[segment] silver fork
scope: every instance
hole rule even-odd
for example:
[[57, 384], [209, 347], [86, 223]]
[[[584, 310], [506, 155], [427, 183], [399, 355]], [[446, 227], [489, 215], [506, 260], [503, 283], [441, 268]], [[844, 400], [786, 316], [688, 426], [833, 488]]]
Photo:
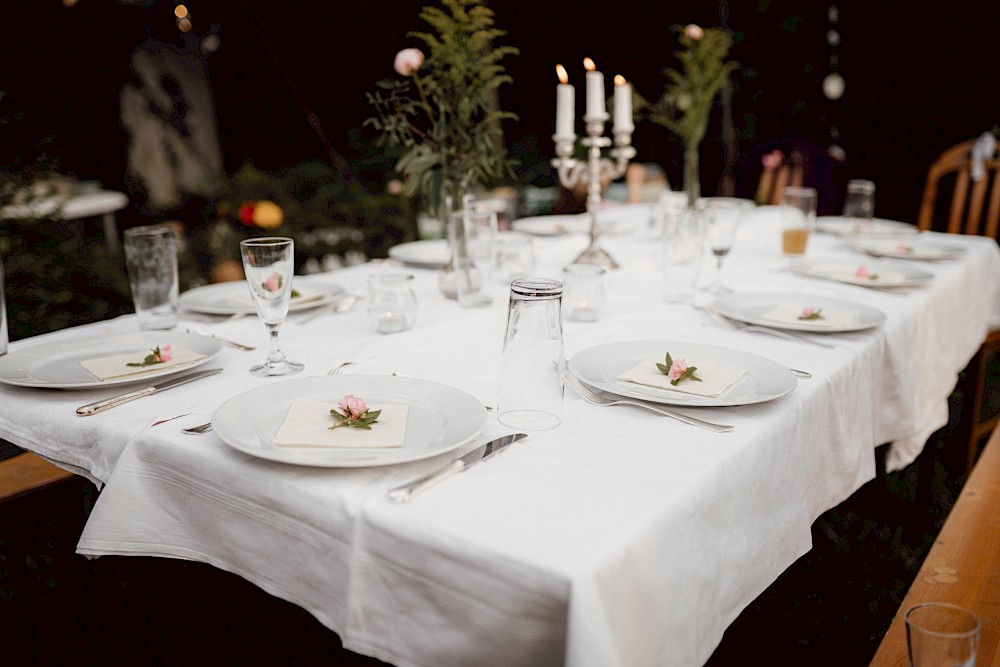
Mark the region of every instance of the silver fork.
[[[211, 421], [203, 424], [188, 428], [182, 429], [182, 433], [190, 435], [199, 435], [212, 431], [212, 426]], [[345, 366], [355, 363], [350, 361], [346, 361], [332, 368], [328, 371], [327, 375], [332, 376], [341, 375]]]
[[621, 398], [610, 398], [591, 389], [568, 371], [565, 376], [567, 381], [585, 401], [598, 406], [630, 405], [647, 409], [688, 424], [719, 433], [732, 431], [734, 426], [718, 424], [691, 417], [684, 414], [636, 400]]
[[705, 310], [716, 321], [726, 327], [743, 331], [763, 333], [793, 341], [806, 343], [826, 348], [835, 348], [833, 344], [815, 340], [801, 335], [794, 334], [784, 331], [732, 320], [720, 314], [713, 307], [709, 306]]

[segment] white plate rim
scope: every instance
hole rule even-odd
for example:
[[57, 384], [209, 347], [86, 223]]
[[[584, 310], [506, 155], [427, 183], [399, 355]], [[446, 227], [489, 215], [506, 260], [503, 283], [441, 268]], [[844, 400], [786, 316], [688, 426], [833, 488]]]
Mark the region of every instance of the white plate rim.
[[[875, 238], [907, 237], [920, 234], [916, 226], [901, 221], [879, 218], [871, 218], [870, 223], [886, 228], [882, 231], [871, 230], [863, 233], [856, 229], [857, 225], [861, 223], [864, 219], [840, 216], [818, 216], [815, 222], [815, 228], [817, 232], [841, 237], [852, 238], [860, 237]], [[835, 229], [842, 226], [846, 229]]]
[[[256, 310], [251, 302], [248, 307], [239, 304], [225, 305], [215, 305], [203, 303], [205, 299], [209, 297], [219, 298], [215, 293], [235, 292], [241, 289], [247, 289], [245, 280], [209, 284], [190, 289], [180, 294], [179, 299], [179, 305], [183, 310], [204, 314], [218, 315], [255, 314]], [[332, 283], [317, 284], [306, 276], [295, 276], [292, 282], [301, 282], [324, 293], [322, 297], [298, 303], [290, 303], [288, 312], [295, 312], [315, 308], [329, 304], [346, 292], [345, 288]]]
[[449, 261], [447, 239], [422, 239], [402, 243], [391, 246], [387, 251], [390, 258], [412, 266], [436, 268], [444, 267]]
[[884, 238], [859, 238], [854, 241], [854, 248], [860, 252], [875, 257], [913, 261], [943, 261], [957, 259], [964, 255], [965, 249], [959, 246], [945, 243], [939, 243], [935, 241], [918, 241], [915, 246], [935, 247], [941, 251], [941, 255], [929, 256], [881, 249], [877, 247], [878, 244], [893, 243], [894, 241]]
[[[290, 379], [246, 391], [226, 401], [214, 413], [212, 419], [213, 431], [227, 446], [256, 458], [282, 463], [312, 467], [335, 468], [376, 467], [408, 463], [433, 457], [453, 451], [474, 440], [483, 430], [487, 421], [487, 410], [479, 400], [460, 389], [422, 379], [380, 375], [342, 375]], [[423, 450], [406, 452], [406, 441], [402, 448], [382, 450], [279, 447], [261, 442], [258, 433], [260, 429], [277, 430], [283, 418], [281, 408], [292, 401], [321, 395], [334, 406], [348, 392], [370, 401], [380, 395], [394, 395], [390, 400], [399, 400], [412, 406], [431, 404], [430, 398], [453, 401], [452, 414], [446, 417], [445, 432], [440, 434], [438, 444]], [[407, 438], [412, 438], [413, 423], [408, 423]], [[257, 416], [248, 421], [247, 414]], [[262, 410], [260, 404], [271, 407]]]
[[[718, 313], [728, 318], [754, 325], [759, 325], [777, 329], [792, 330], [822, 334], [829, 333], [842, 333], [866, 330], [880, 326], [886, 319], [884, 312], [870, 306], [851, 301], [814, 294], [766, 292], [745, 292], [717, 297], [712, 305]], [[859, 311], [859, 320], [856, 324], [840, 326], [814, 326], [789, 322], [778, 322], [750, 315], [741, 311], [741, 307], [748, 307], [747, 301], [768, 301], [773, 302], [771, 306], [792, 301], [804, 302], [821, 307], [853, 308]], [[741, 301], [745, 303], [735, 303]]]
[[[191, 370], [209, 362], [220, 352], [221, 344], [217, 339], [197, 334], [178, 332], [137, 331], [98, 335], [47, 342], [13, 351], [0, 357], [0, 383], [22, 387], [60, 389], [83, 389], [149, 382], [154, 379], [164, 378]], [[12, 376], [10, 371], [27, 366], [44, 357], [79, 350], [85, 350], [88, 345], [99, 343], [98, 348], [89, 353], [75, 355], [82, 359], [102, 354], [121, 354], [134, 349], [137, 354], [146, 354], [153, 347], [166, 343], [166, 338], [206, 356], [192, 363], [144, 373], [141, 377], [131, 377], [97, 380], [81, 367], [81, 379], [85, 374], [88, 379], [78, 381], [50, 382], [22, 375]], [[141, 345], [121, 347], [132, 338], [143, 341]]]
[[[588, 385], [612, 394], [681, 407], [728, 407], [763, 403], [783, 397], [796, 388], [797, 380], [790, 370], [778, 363], [759, 355], [731, 348], [681, 341], [641, 340], [613, 342], [596, 345], [576, 353], [568, 362], [570, 372]], [[673, 356], [684, 356], [690, 361], [711, 357], [716, 364], [721, 356], [751, 371], [749, 377], [721, 397], [715, 398], [681, 394], [651, 387], [617, 381], [616, 376], [653, 354], [663, 354], [670, 351]], [[763, 380], [775, 386], [769, 393], [753, 393]], [[592, 356], [598, 365], [604, 362], [605, 368], [590, 366]]]
[[[827, 280], [840, 283], [865, 287], [874, 289], [918, 286], [927, 283], [934, 277], [933, 273], [909, 266], [886, 264], [869, 265], [870, 272], [876, 273], [880, 270], [891, 271], [900, 271], [907, 275], [903, 280], [888, 282], [876, 282], [848, 276], [857, 266], [857, 262], [834, 262], [824, 261], [812, 265], [803, 262], [799, 262], [793, 265], [793, 271], [805, 276]], [[845, 275], [831, 275], [830, 271], [824, 272], [818, 267], [845, 267]]]

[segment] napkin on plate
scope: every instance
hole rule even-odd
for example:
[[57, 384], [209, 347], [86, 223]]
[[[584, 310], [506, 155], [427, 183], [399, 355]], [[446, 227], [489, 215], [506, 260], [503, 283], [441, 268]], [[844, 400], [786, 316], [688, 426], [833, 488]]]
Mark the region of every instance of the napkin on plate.
[[852, 270], [848, 268], [834, 268], [821, 274], [833, 279], [844, 282], [848, 282], [858, 284], [870, 284], [875, 286], [888, 283], [894, 284], [905, 281], [906, 276], [905, 272], [897, 271], [878, 269], [868, 269], [869, 273], [876, 277], [874, 278], [862, 275], [858, 275], [858, 269]]
[[676, 386], [672, 386], [667, 376], [660, 372], [656, 364], [663, 362], [662, 358], [646, 360], [618, 376], [617, 380], [693, 395], [714, 398], [719, 397], [748, 376], [748, 370], [702, 363], [691, 359], [685, 360], [691, 365], [697, 367], [696, 374], [703, 382], [684, 380]]
[[377, 422], [371, 425], [371, 430], [351, 427], [330, 428], [336, 421], [329, 411], [337, 407], [336, 403], [301, 400], [292, 403], [284, 420], [273, 440], [273, 444], [280, 447], [339, 448], [401, 448], [405, 438], [408, 409], [406, 405], [371, 406], [370, 410], [382, 410]]
[[849, 326], [858, 322], [859, 312], [854, 309], [821, 307], [820, 319], [799, 319], [805, 307], [813, 307], [806, 304], [797, 304], [787, 303], [777, 305], [762, 314], [760, 318], [780, 323], [813, 326], [817, 328], [825, 328]]
[[150, 354], [152, 350], [137, 351], [92, 359], [81, 360], [80, 364], [90, 373], [102, 381], [117, 379], [133, 376], [137, 378], [153, 373], [160, 373], [167, 369], [178, 369], [189, 366], [205, 357], [207, 355], [195, 352], [179, 344], [171, 344], [168, 340], [157, 346], [161, 348], [168, 344], [172, 345], [172, 355], [169, 361], [145, 366], [128, 366], [129, 363], [142, 363], [146, 356]]

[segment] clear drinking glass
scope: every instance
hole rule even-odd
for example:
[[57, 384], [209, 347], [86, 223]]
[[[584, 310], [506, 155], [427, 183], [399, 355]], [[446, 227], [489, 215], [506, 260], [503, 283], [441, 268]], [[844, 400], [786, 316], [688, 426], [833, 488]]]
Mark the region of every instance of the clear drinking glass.
[[715, 294], [731, 292], [731, 288], [724, 285], [722, 279], [722, 271], [723, 261], [730, 251], [734, 243], [739, 221], [743, 211], [752, 203], [747, 200], [743, 200], [731, 198], [711, 198], [705, 200], [705, 213], [707, 217], [707, 224], [705, 236], [705, 244], [716, 260], [715, 270], [712, 282], [708, 291]]
[[908, 654], [911, 667], [973, 667], [976, 660], [980, 624], [978, 618], [971, 612], [955, 605], [944, 603], [923, 603], [910, 608], [905, 615]]
[[780, 211], [782, 218], [782, 252], [786, 255], [803, 255], [806, 250], [810, 230], [815, 223], [818, 197], [815, 189], [807, 187], [790, 186], [783, 189]]
[[4, 277], [2, 258], [0, 258], [0, 355], [6, 354], [9, 342], [6, 312]]
[[864, 180], [850, 180], [847, 185], [847, 194], [843, 211], [843, 216], [867, 220], [874, 218], [874, 205], [875, 185], [872, 181]]
[[164, 223], [127, 229], [124, 233], [124, 251], [129, 282], [140, 330], [160, 330], [171, 329], [177, 325], [179, 288], [176, 239], [172, 226]]
[[268, 329], [270, 340], [270, 351], [266, 361], [249, 369], [252, 374], [258, 376], [278, 376], [296, 373], [304, 368], [303, 364], [288, 360], [280, 350], [278, 335], [280, 327], [287, 315], [294, 271], [294, 244], [293, 239], [278, 237], [241, 240], [240, 248], [246, 278], [258, 315]]
[[663, 252], [662, 259], [663, 281], [663, 299], [670, 303], [685, 302], [694, 295], [697, 282], [703, 245], [703, 223], [705, 212], [685, 208], [663, 216]]
[[479, 307], [491, 305], [494, 288], [494, 274], [496, 259], [497, 216], [494, 211], [476, 210], [467, 209], [454, 214], [458, 217], [457, 224], [452, 226], [455, 235], [450, 239], [452, 250], [452, 263], [455, 273], [457, 299], [461, 307]]
[[498, 421], [508, 427], [521, 430], [545, 430], [559, 426], [564, 392], [564, 367], [561, 310], [562, 284], [556, 280], [537, 278], [525, 278], [512, 280], [498, 389]]

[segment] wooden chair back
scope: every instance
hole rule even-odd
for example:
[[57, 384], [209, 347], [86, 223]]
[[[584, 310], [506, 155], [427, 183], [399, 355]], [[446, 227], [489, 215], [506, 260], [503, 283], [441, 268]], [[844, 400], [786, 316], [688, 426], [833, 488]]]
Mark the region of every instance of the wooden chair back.
[[984, 161], [984, 177], [978, 181], [973, 180], [971, 174], [973, 139], [946, 150], [931, 166], [928, 172], [918, 219], [918, 228], [922, 231], [931, 230], [987, 236], [996, 238], [1000, 227], [1000, 160], [995, 152], [992, 158]]

